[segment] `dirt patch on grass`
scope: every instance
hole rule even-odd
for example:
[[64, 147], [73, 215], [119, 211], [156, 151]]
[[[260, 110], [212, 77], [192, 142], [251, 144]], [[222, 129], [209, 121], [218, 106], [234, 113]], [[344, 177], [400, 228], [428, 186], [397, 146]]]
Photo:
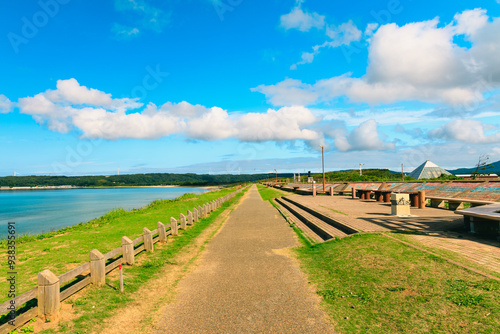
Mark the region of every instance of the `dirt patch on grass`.
[[56, 329], [60, 322], [64, 322], [73, 320], [77, 315], [73, 311], [73, 307], [71, 304], [63, 302], [61, 306], [59, 317], [56, 319], [50, 319], [50, 322], [46, 322], [36, 317], [36, 321], [30, 324], [34, 328], [34, 333], [38, 333], [44, 330], [52, 329]]

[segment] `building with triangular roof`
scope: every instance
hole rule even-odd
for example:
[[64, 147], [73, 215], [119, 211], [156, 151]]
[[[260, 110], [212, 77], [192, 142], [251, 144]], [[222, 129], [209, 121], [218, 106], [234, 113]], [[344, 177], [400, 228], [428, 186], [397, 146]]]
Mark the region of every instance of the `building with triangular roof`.
[[414, 170], [414, 171], [409, 174], [409, 176], [415, 179], [429, 179], [438, 178], [442, 175], [452, 175], [452, 174], [432, 162], [428, 160], [425, 162]]

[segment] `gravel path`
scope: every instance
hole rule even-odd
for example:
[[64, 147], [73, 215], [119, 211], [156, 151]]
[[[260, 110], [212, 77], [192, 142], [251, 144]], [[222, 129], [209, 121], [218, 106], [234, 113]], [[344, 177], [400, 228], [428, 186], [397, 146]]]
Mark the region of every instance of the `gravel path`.
[[180, 282], [176, 302], [165, 307], [163, 316], [156, 325], [159, 329], [158, 333], [334, 333], [333, 328], [322, 311], [318, 307], [319, 299], [308, 286], [306, 277], [300, 270], [297, 262], [286, 256], [289, 247], [297, 246], [298, 242], [294, 232], [272, 206], [261, 199], [256, 187], [252, 187], [240, 205], [232, 212], [221, 230], [208, 245], [198, 267]]

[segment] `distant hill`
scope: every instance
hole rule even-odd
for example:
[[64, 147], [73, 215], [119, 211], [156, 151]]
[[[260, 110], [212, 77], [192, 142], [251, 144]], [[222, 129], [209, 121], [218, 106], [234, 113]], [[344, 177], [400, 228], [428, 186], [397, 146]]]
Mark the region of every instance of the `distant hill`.
[[[68, 185], [80, 187], [103, 187], [126, 186], [178, 185], [183, 186], [206, 186], [252, 182], [276, 177], [276, 173], [262, 174], [251, 174], [231, 175], [233, 174], [217, 175], [181, 174], [157, 173], [151, 173], [149, 174], [132, 174], [104, 176], [74, 176], [70, 177], [64, 176], [16, 176], [0, 177], [0, 187], [25, 187], [48, 186], [61, 186]], [[279, 173], [277, 178], [293, 177], [293, 174], [287, 173]]]
[[[482, 174], [485, 173], [493, 173], [499, 175], [500, 175], [500, 161], [497, 161], [490, 164], [494, 167], [483, 170], [479, 170], [478, 172]], [[455, 175], [460, 174], [469, 174], [473, 173], [476, 169], [476, 167], [471, 167], [473, 168], [461, 168], [454, 170], [447, 170], [451, 173]]]

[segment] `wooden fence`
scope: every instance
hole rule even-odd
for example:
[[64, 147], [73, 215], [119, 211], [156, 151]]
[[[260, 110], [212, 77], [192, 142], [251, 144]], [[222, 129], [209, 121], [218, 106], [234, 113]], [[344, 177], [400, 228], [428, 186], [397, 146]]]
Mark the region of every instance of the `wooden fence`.
[[36, 303], [36, 306], [20, 314], [14, 314], [13, 325], [8, 322], [0, 326], [0, 334], [8, 333], [20, 327], [33, 318], [37, 316], [44, 320], [58, 317], [60, 303], [90, 284], [101, 286], [105, 284], [105, 275], [115, 269], [121, 264], [133, 265], [135, 261], [135, 256], [143, 251], [152, 252], [155, 243], [166, 243], [168, 235], [177, 236], [179, 229], [185, 229], [189, 226], [208, 216], [225, 202], [231, 199], [243, 190], [240, 189], [213, 201], [199, 206], [192, 211], [188, 211], [187, 215], [181, 214], [179, 220], [172, 217], [168, 226], [158, 221], [156, 230], [143, 229], [143, 235], [131, 241], [127, 236], [122, 237], [122, 245], [104, 255], [96, 249], [90, 251], [90, 261], [59, 276], [54, 275], [50, 270], [44, 270], [38, 274], [38, 286], [1, 304], [0, 311], [2, 315], [10, 315], [12, 304], [17, 310], [25, 303]]

